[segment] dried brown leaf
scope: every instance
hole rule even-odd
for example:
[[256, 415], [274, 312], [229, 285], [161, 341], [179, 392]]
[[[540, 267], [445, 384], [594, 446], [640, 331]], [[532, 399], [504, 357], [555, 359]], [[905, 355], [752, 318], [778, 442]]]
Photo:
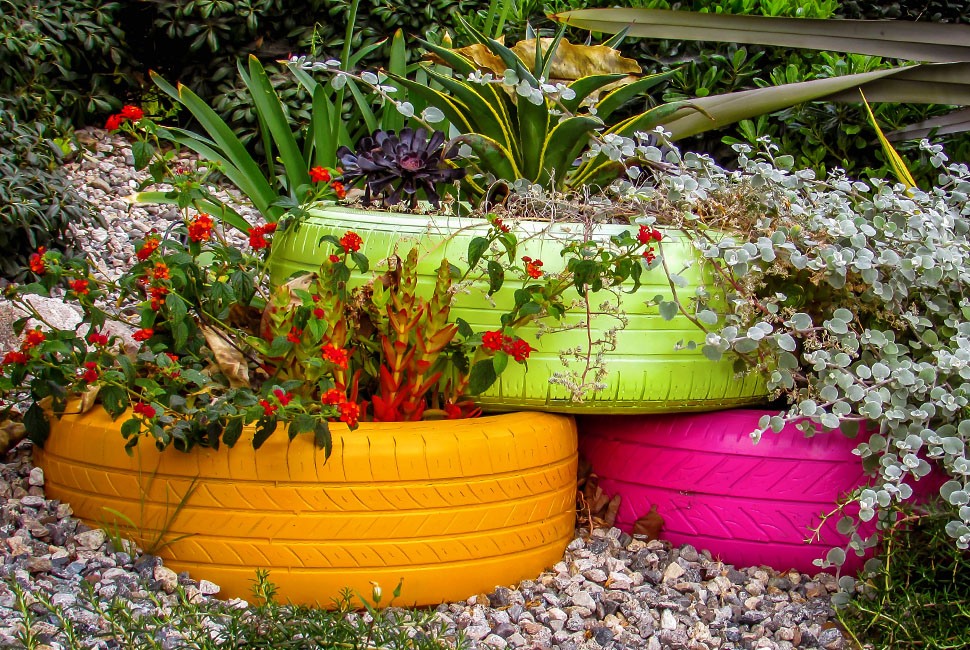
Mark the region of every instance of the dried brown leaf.
[[0, 425], [0, 456], [4, 455], [26, 437], [27, 433], [26, 429], [22, 422], [10, 420], [4, 420]]
[[220, 370], [226, 376], [232, 388], [246, 387], [250, 386], [248, 363], [243, 353], [235, 346], [220, 332], [203, 324], [200, 328]]
[[649, 540], [659, 539], [664, 523], [664, 519], [657, 511], [657, 505], [654, 503], [648, 513], [636, 521], [633, 528], [633, 534], [643, 535]]
[[[640, 66], [635, 60], [624, 57], [615, 49], [602, 45], [575, 45], [564, 40], [559, 43], [548, 74], [550, 81], [572, 81], [591, 75], [625, 73], [631, 75], [639, 75], [642, 71]], [[454, 50], [476, 64], [481, 70], [498, 75], [502, 75], [507, 67], [502, 60], [484, 44], [476, 44]], [[510, 49], [531, 69], [535, 61], [536, 39], [522, 40]], [[543, 54], [547, 51], [554, 39], [550, 38], [542, 38], [541, 43]], [[434, 62], [444, 64], [442, 60], [431, 57]]]

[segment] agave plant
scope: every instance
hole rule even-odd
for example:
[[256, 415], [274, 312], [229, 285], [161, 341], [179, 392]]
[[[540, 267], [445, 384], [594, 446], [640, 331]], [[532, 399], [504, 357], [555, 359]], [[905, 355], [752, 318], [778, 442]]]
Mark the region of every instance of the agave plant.
[[[467, 145], [477, 160], [476, 164], [487, 178], [512, 182], [521, 179], [561, 192], [588, 185], [606, 187], [626, 170], [620, 162], [601, 155], [578, 166], [574, 164], [598, 133], [631, 137], [638, 131], [646, 131], [689, 103], [679, 102], [663, 105], [608, 126], [608, 120], [625, 103], [666, 79], [671, 72], [640, 77], [638, 64], [618, 56], [613, 47], [622, 36], [599, 46], [578, 46], [562, 41], [562, 29], [555, 38], [531, 39], [510, 48], [462, 23], [476, 45], [459, 51], [421, 41], [438, 62], [448, 65], [457, 76], [444, 75], [429, 64], [425, 74], [439, 85], [442, 90], [392, 74], [394, 81], [442, 112], [461, 135], [452, 141], [455, 146]], [[571, 79], [559, 71], [571, 67], [577, 72]]]
[[397, 205], [405, 194], [409, 199], [409, 209], [416, 209], [419, 190], [423, 190], [426, 198], [435, 208], [439, 207], [440, 199], [436, 185], [464, 178], [465, 170], [448, 165], [446, 160], [452, 157], [452, 151], [444, 152], [445, 134], [440, 131], [434, 131], [429, 139], [426, 128], [403, 128], [398, 135], [393, 131], [379, 130], [359, 141], [355, 152], [344, 146], [337, 149], [337, 156], [343, 170], [342, 178], [348, 185], [364, 180], [364, 204], [369, 205], [374, 197], [381, 197], [382, 203], [387, 206]]

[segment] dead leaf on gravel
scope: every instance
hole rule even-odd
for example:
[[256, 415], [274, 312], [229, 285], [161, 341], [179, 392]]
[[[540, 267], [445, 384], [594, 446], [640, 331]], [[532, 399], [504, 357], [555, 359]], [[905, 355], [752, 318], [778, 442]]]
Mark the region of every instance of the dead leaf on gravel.
[[4, 420], [0, 425], [0, 458], [25, 438], [27, 434], [26, 429], [22, 422], [10, 420]]

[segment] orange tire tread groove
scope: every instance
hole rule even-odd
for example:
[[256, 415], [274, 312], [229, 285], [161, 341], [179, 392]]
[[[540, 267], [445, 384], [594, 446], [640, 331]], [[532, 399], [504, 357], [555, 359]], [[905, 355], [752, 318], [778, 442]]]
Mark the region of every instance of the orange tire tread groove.
[[[247, 597], [257, 568], [267, 568], [285, 600], [325, 605], [345, 586], [367, 594], [374, 579], [390, 591], [403, 576], [405, 584], [399, 604], [430, 604], [460, 598], [532, 577], [559, 560], [575, 529], [576, 428], [572, 418], [541, 413], [516, 413], [477, 419], [441, 422], [364, 424], [354, 433], [333, 425], [334, 451], [328, 462], [305, 436], [289, 442], [281, 431], [254, 453], [245, 435], [233, 449], [158, 452], [149, 441], [142, 441], [131, 458], [125, 453], [118, 423], [99, 411], [56, 421], [45, 449], [36, 451], [37, 462], [45, 470], [47, 497], [70, 503], [76, 514], [94, 526], [120, 524], [107, 508], [115, 509], [138, 524], [141, 538], [152, 538], [160, 528], [173, 542], [159, 553], [169, 566], [222, 585], [221, 597]], [[172, 514], [187, 493], [186, 503], [173, 521]]]

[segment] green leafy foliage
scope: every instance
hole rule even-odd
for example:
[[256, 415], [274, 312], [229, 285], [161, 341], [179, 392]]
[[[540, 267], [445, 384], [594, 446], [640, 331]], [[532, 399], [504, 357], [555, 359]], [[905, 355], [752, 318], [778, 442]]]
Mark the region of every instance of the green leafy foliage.
[[73, 246], [68, 226], [90, 222], [95, 218], [89, 205], [76, 191], [59, 168], [62, 152], [54, 140], [55, 134], [52, 128], [40, 122], [18, 122], [13, 112], [4, 112], [5, 102], [0, 99], [0, 276], [11, 280], [25, 278], [29, 257], [41, 247], [69, 252]]
[[122, 104], [117, 96], [132, 87], [124, 34], [119, 24], [123, 3], [99, 0], [66, 0], [62, 2], [23, 2], [7, 0], [0, 4], [0, 38], [4, 44], [0, 51], [0, 93], [4, 98], [3, 112], [10, 112], [23, 122], [37, 120], [56, 125], [61, 132], [67, 131], [70, 122], [80, 123], [87, 116], [103, 113]]

